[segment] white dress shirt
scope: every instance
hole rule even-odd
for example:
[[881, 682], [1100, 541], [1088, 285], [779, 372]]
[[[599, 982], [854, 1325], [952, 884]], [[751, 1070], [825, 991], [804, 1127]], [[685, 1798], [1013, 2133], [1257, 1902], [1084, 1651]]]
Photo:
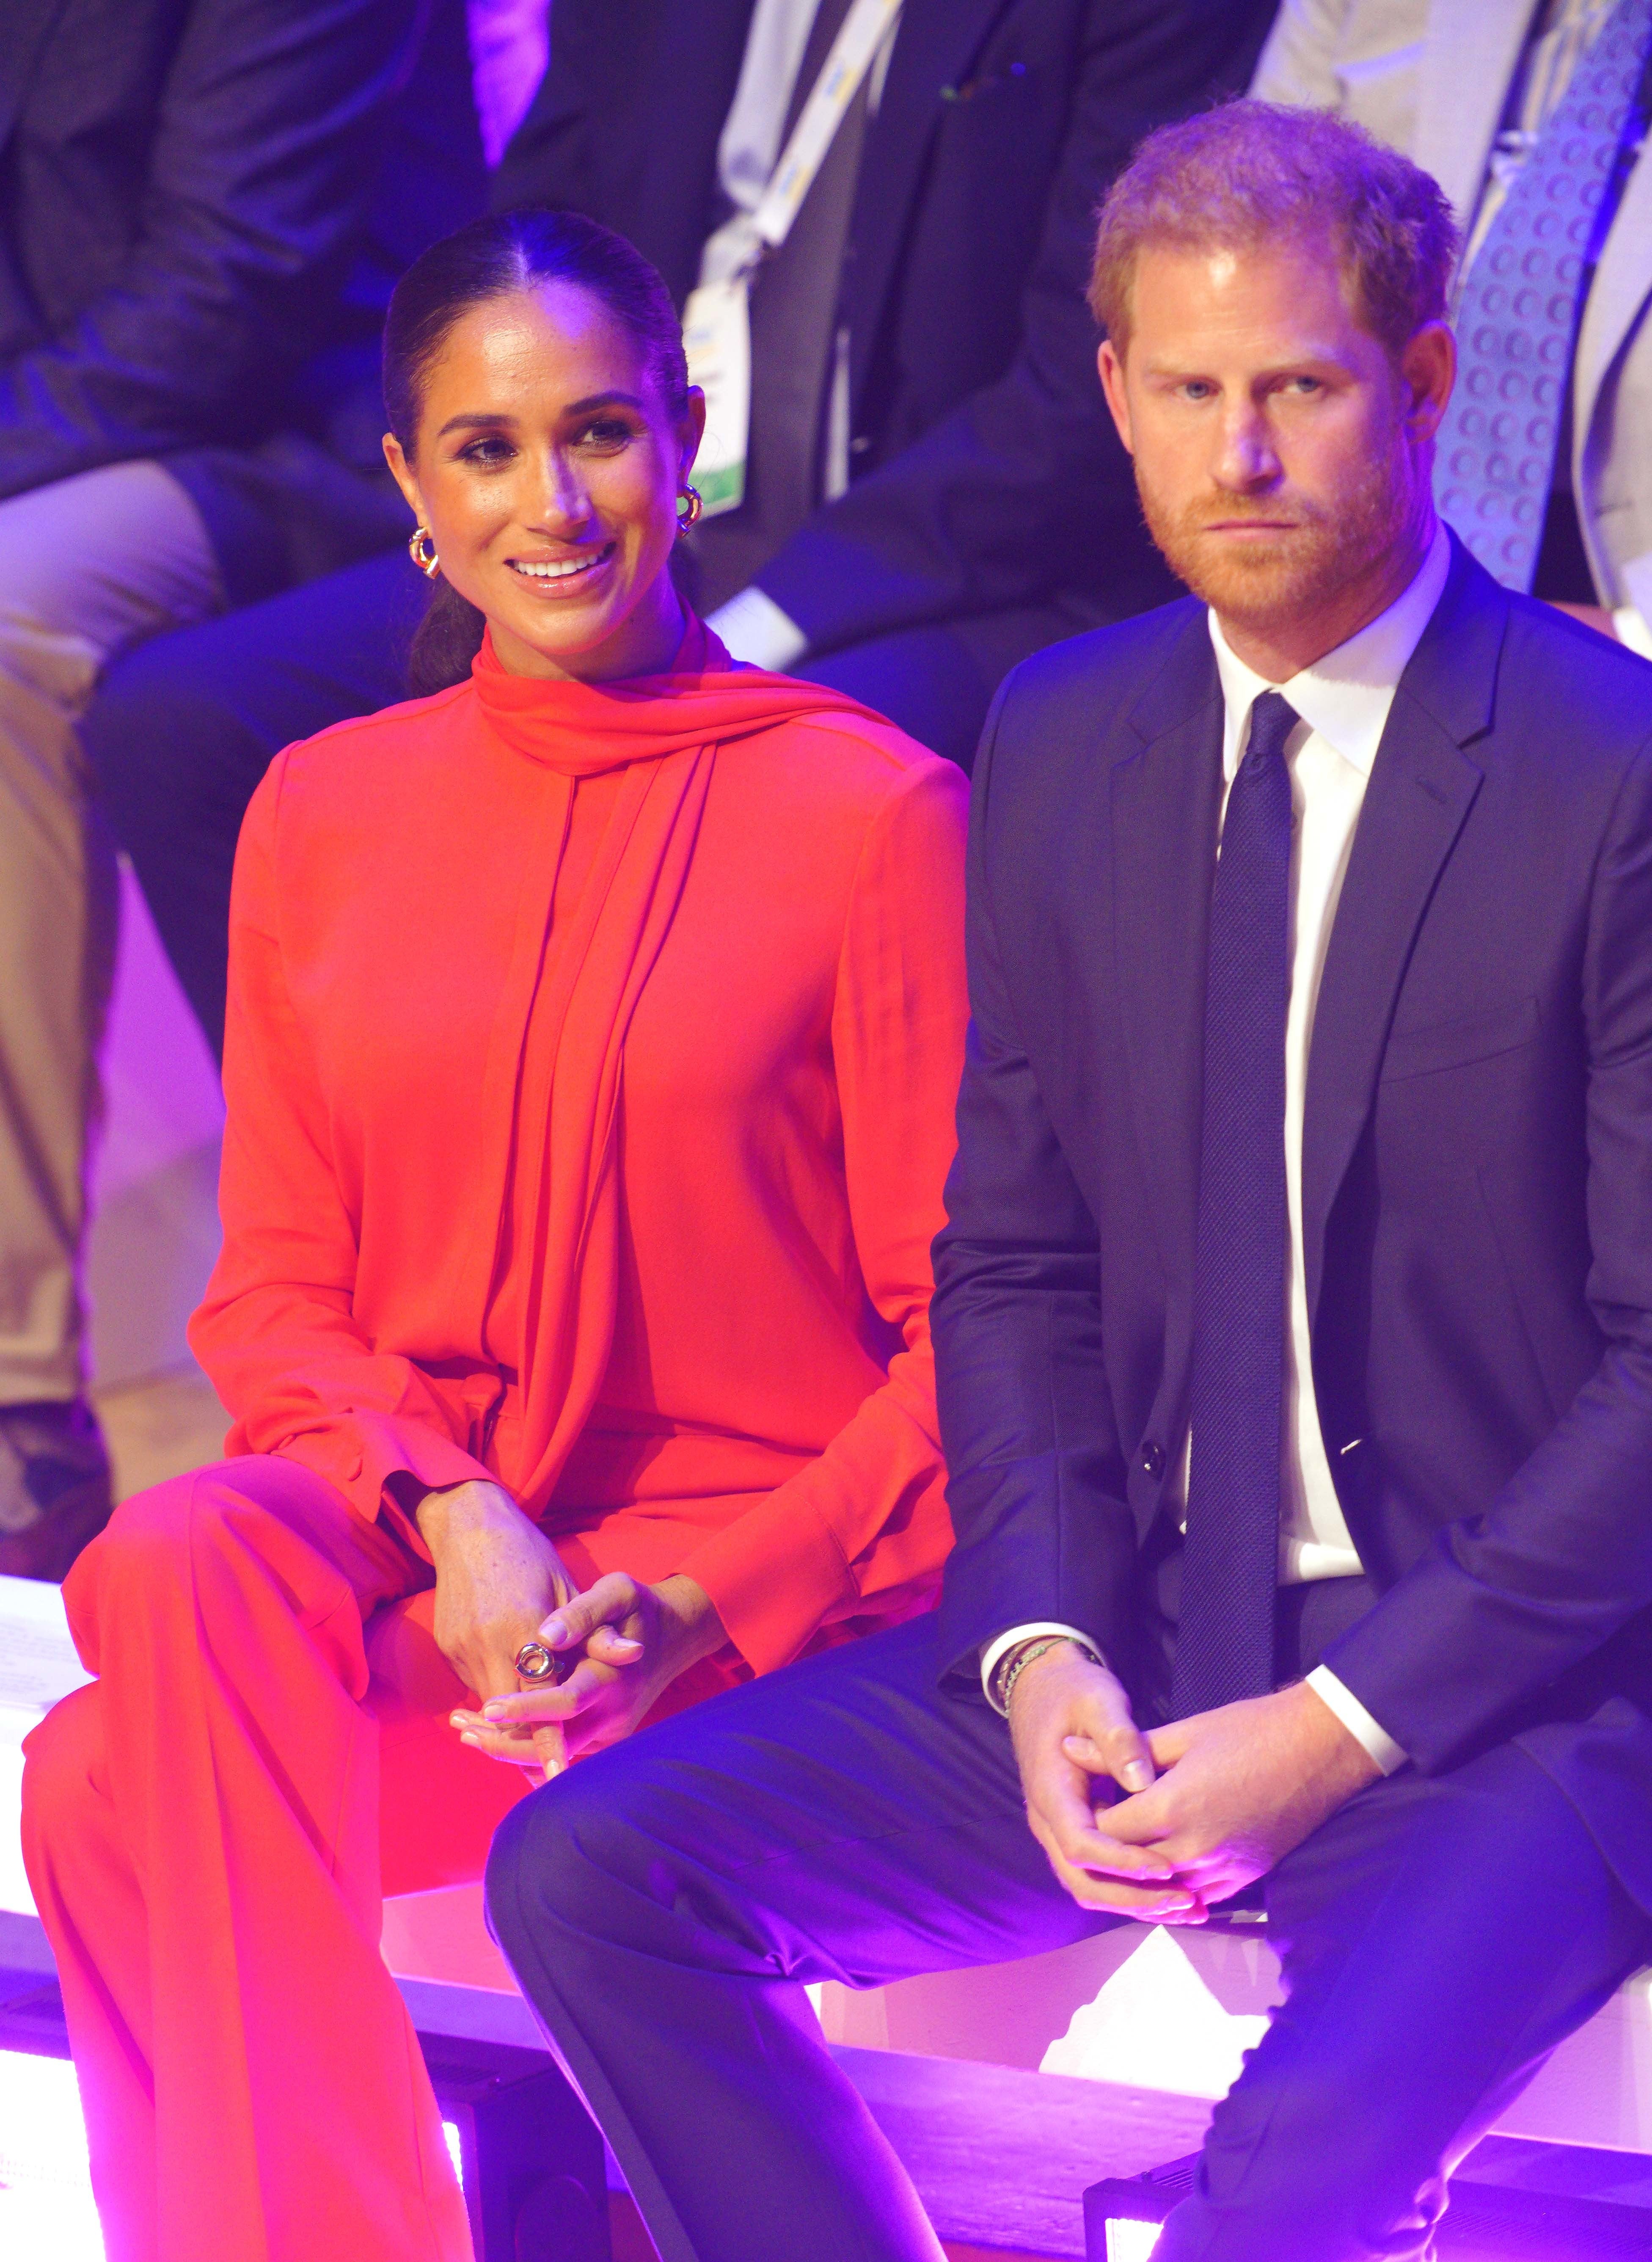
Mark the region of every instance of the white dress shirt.
[[[1290, 988], [1286, 1034], [1285, 1151], [1289, 1225], [1287, 1328], [1279, 1573], [1282, 1583], [1359, 1574], [1362, 1567], [1343, 1516], [1328, 1464], [1313, 1388], [1302, 1229], [1301, 1171], [1304, 1114], [1310, 1041], [1326, 952], [1364, 794], [1399, 681], [1443, 592], [1451, 561], [1448, 537], [1439, 525], [1423, 566], [1395, 603], [1347, 641], [1283, 683], [1271, 685], [1233, 653], [1213, 612], [1208, 622], [1224, 698], [1224, 804], [1247, 744], [1253, 703], [1265, 690], [1277, 689], [1301, 718], [1285, 744], [1294, 809], [1290, 883]], [[1308, 1682], [1386, 1772], [1402, 1763], [1405, 1754], [1335, 1677], [1321, 1666]], [[1095, 1655], [1090, 1638], [1070, 1627], [1044, 1623], [1011, 1629], [988, 1646], [981, 1660], [984, 1687], [1009, 1647], [1042, 1633], [1062, 1633]], [[1190, 1439], [1182, 1451], [1179, 1494], [1166, 1504], [1184, 1519]]]
[[[758, 0], [749, 28], [740, 80], [718, 144], [718, 181], [736, 212], [754, 213], [778, 160], [781, 132], [820, 0]], [[754, 583], [719, 607], [707, 620], [735, 659], [778, 672], [794, 665], [808, 647], [803, 631]], [[707, 247], [700, 278], [701, 284], [715, 280], [715, 236]]]
[[[737, 213], [754, 213], [780, 155], [780, 137], [820, 0], [758, 0], [747, 36], [740, 80], [718, 144], [718, 179], [724, 194]], [[734, 658], [768, 669], [783, 672], [808, 649], [805, 632], [754, 582], [720, 606], [707, 619]], [[847, 333], [840, 332], [833, 358], [827, 414], [825, 498], [830, 500], [847, 488], [848, 371]], [[894, 45], [892, 31], [875, 58], [868, 84], [868, 103], [875, 113]], [[705, 248], [700, 281], [720, 280], [729, 263], [719, 254], [720, 231]]]

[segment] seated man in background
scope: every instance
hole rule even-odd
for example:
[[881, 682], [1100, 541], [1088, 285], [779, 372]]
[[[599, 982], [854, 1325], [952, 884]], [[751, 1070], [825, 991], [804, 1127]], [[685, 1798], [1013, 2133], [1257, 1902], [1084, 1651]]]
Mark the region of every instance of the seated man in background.
[[83, 1391], [80, 1269], [89, 1126], [97, 1117], [97, 1052], [110, 985], [116, 900], [112, 858], [86, 801], [77, 724], [102, 667], [136, 641], [316, 575], [382, 547], [405, 515], [378, 454], [377, 334], [391, 283], [424, 244], [470, 214], [484, 195], [459, 0], [26, 0], [8, 9], [0, 68], [0, 1573], [58, 1578], [110, 1513], [107, 1454]]
[[[1246, 82], [1274, 0], [908, 0], [902, 8], [815, 0], [555, 0], [550, 69], [492, 184], [495, 210], [542, 203], [579, 211], [625, 234], [663, 271], [680, 307], [753, 211], [840, 32], [883, 28], [783, 246], [762, 260], [750, 292], [752, 396], [745, 501], [695, 529], [692, 595], [737, 655], [845, 690], [889, 715], [921, 742], [967, 764], [990, 695], [1009, 666], [1053, 638], [1161, 601], [1174, 587], [1141, 529], [1124, 453], [1091, 413], [1095, 330], [1082, 299], [1091, 213], [1101, 191], [1147, 128]], [[221, 1045], [229, 875], [240, 811], [284, 743], [404, 696], [413, 572], [401, 550], [241, 616], [155, 644], [113, 674], [89, 721], [88, 746], [183, 984], [213, 1043]]]
[[1465, 238], [1454, 297], [1464, 369], [1439, 451], [1438, 498], [1443, 515], [1504, 584], [1556, 602], [1652, 658], [1652, 328], [1643, 320], [1652, 294], [1652, 166], [1641, 161], [1652, 106], [1651, 0], [1285, 0], [1253, 83], [1259, 98], [1338, 111], [1402, 150], [1442, 184]]
[[[487, 1896], [495, 1932], [606, 2130], [669, 2262], [767, 2262], [806, 2221], [814, 2262], [937, 2262], [940, 2248], [897, 2161], [824, 2045], [799, 1982], [859, 1985], [1052, 1949], [1124, 1917], [1193, 1921], [1261, 1879], [1286, 1998], [1222, 2104], [1154, 2262], [1423, 2262], [1456, 2163], [1543, 2062], [1652, 1949], [1652, 666], [1491, 577], [1435, 516], [1432, 460], [1454, 370], [1444, 310], [1455, 233], [1439, 187], [1406, 159], [1334, 119], [1244, 102], [1152, 136], [1103, 206], [1094, 279], [1106, 388], [1156, 539], [1197, 597], [1045, 652], [1016, 671], [989, 719], [975, 771], [966, 910], [972, 1018], [931, 1318], [956, 1543], [937, 1613], [713, 1700], [532, 1794], [495, 1837]], [[565, 1710], [553, 1694], [488, 1707], [506, 1720]]]

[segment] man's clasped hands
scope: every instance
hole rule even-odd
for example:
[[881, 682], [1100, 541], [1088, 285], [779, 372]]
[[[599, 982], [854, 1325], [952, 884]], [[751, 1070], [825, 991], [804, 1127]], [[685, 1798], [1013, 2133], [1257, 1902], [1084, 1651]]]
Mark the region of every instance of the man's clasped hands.
[[1144, 1734], [1133, 1721], [1128, 1695], [1115, 1676], [1068, 1641], [1035, 1655], [1016, 1678], [1009, 1701], [1010, 1724], [1029, 1822], [1059, 1883], [1080, 1905], [1146, 1921], [1202, 1923], [1210, 1907], [1267, 1871], [1380, 1771], [1360, 1743], [1305, 1682], [1189, 1718]]

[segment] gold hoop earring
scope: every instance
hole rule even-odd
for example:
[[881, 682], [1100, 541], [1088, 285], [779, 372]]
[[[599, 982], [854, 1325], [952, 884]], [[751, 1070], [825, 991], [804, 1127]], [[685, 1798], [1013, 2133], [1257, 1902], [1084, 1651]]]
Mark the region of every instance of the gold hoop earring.
[[429, 529], [420, 524], [411, 538], [408, 546], [410, 557], [427, 579], [434, 580], [439, 573], [439, 558]]
[[703, 500], [699, 491], [691, 486], [686, 486], [679, 491], [679, 501], [686, 501], [688, 507], [686, 511], [679, 509], [678, 515], [677, 532], [679, 539], [700, 520], [703, 511]]

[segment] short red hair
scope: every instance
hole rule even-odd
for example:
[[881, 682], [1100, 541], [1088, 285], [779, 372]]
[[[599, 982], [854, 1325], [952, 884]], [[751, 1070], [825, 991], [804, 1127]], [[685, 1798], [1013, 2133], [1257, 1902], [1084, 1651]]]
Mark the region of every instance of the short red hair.
[[1356, 126], [1328, 113], [1242, 99], [1158, 129], [1146, 138], [1102, 202], [1088, 303], [1122, 357], [1128, 346], [1132, 285], [1139, 253], [1149, 246], [1243, 249], [1290, 236], [1328, 237], [1340, 256], [1362, 324], [1395, 356], [1422, 325], [1443, 318], [1460, 235], [1445, 196], [1432, 176]]

